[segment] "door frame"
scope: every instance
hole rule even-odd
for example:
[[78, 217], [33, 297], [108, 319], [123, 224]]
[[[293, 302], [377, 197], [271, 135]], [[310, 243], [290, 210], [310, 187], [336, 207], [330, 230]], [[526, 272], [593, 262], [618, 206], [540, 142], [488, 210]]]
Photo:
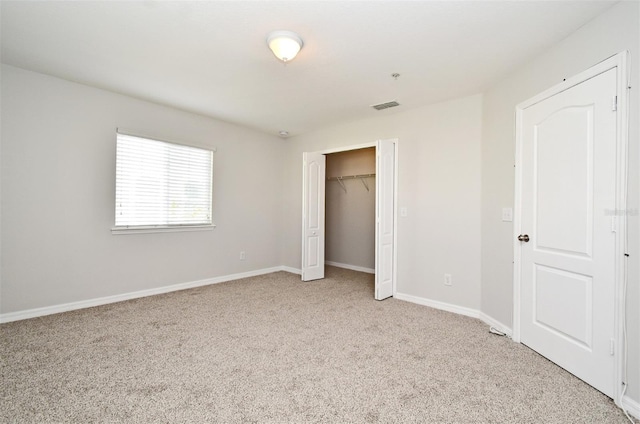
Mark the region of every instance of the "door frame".
[[522, 232], [522, 186], [523, 182], [522, 167], [523, 160], [522, 155], [523, 132], [522, 123], [524, 110], [538, 103], [607, 71], [615, 68], [617, 84], [616, 88], [617, 104], [616, 129], [616, 225], [614, 293], [615, 297], [614, 312], [615, 367], [614, 374], [614, 401], [618, 406], [622, 406], [623, 379], [625, 362], [623, 325], [625, 318], [624, 290], [625, 282], [625, 267], [626, 233], [627, 229], [626, 214], [618, 214], [617, 211], [626, 211], [627, 196], [628, 122], [629, 113], [628, 94], [629, 87], [628, 50], [615, 55], [521, 103], [516, 106], [515, 187], [513, 238], [514, 267], [513, 282], [513, 341], [521, 343], [521, 244], [515, 241]]
[[[393, 203], [394, 217], [393, 229], [394, 227], [393, 246], [393, 277], [392, 288], [393, 295], [395, 298], [397, 282], [397, 253], [398, 221], [398, 160], [399, 142], [398, 138], [390, 138], [394, 143], [394, 199]], [[380, 139], [375, 141], [356, 145], [352, 145], [333, 148], [312, 152], [303, 152], [306, 153], [330, 154], [373, 147], [376, 149], [376, 174], [378, 171], [377, 166], [378, 142]], [[304, 265], [304, 227], [303, 229], [301, 251], [302, 261], [301, 265]], [[376, 206], [376, 221], [377, 219], [378, 200], [380, 197], [378, 191], [378, 186], [376, 183]], [[302, 205], [304, 214], [304, 203], [307, 195], [305, 186], [303, 188]], [[377, 237], [378, 227], [378, 223], [376, 222], [376, 235], [375, 239], [376, 247], [376, 264], [377, 266], [377, 247], [378, 241]], [[379, 267], [375, 266], [376, 279]]]

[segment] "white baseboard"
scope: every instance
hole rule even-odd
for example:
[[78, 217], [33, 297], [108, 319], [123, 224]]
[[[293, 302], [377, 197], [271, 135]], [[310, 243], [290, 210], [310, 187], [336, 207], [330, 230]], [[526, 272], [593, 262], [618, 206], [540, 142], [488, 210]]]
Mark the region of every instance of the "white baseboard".
[[217, 277], [150, 289], [92, 299], [20, 311], [2, 314], [0, 314], [0, 323], [4, 323], [9, 322], [33, 318], [69, 311], [87, 308], [134, 299], [144, 297], [198, 287], [267, 274], [280, 271], [290, 272], [296, 274], [300, 274], [299, 270], [283, 266], [274, 267]]
[[328, 265], [337, 267], [356, 271], [363, 272], [371, 274], [375, 274], [375, 269], [346, 264], [330, 261], [325, 261], [325, 264]]
[[303, 270], [295, 268], [286, 266], [282, 266], [280, 267], [279, 267], [281, 271], [283, 271], [299, 275], [301, 275]]
[[464, 307], [439, 301], [429, 299], [401, 293], [395, 293], [394, 298], [434, 308], [475, 318], [480, 318], [480, 313], [478, 310]]
[[488, 315], [478, 310], [464, 307], [444, 302], [434, 300], [401, 293], [395, 293], [394, 298], [418, 304], [429, 307], [479, 319], [488, 325], [493, 327], [511, 337], [512, 333], [512, 329], [508, 326]]
[[622, 404], [629, 414], [630, 415], [637, 419], [640, 419], [640, 403], [637, 402], [625, 395], [622, 399]]
[[511, 338], [513, 333], [512, 328], [482, 312], [479, 312], [479, 319], [498, 330], [502, 332], [506, 335]]
[[[0, 323], [3, 323], [39, 317], [59, 313], [113, 303], [144, 297], [214, 284], [282, 271], [301, 275], [301, 269], [285, 266], [278, 266], [263, 269], [217, 277], [150, 289], [110, 296], [26, 310], [8, 313], [0, 314]], [[401, 293], [397, 293], [393, 296], [398, 299], [479, 319], [505, 333], [511, 336], [511, 329], [493, 318], [477, 310], [442, 302]], [[362, 272], [375, 273], [374, 269], [370, 269], [328, 261], [325, 264]]]

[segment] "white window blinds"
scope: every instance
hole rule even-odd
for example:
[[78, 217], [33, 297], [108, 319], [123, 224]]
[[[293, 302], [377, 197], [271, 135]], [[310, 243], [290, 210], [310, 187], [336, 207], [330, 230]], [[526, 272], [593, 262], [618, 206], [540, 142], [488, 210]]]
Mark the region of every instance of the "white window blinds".
[[116, 186], [115, 228], [195, 226], [200, 225], [212, 225], [212, 183], [213, 151], [117, 133]]

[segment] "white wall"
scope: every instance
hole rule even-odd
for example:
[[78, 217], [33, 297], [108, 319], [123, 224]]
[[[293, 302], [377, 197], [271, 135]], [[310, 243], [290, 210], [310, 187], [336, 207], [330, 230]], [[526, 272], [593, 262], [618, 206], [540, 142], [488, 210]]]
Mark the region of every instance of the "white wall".
[[[638, 211], [639, 176], [638, 171], [640, 167], [638, 93], [640, 86], [638, 77], [639, 63], [639, 2], [621, 2], [518, 71], [485, 93], [483, 102], [482, 185], [482, 311], [508, 325], [512, 323], [513, 240], [512, 223], [501, 223], [501, 208], [514, 206], [514, 111], [517, 104], [615, 54], [628, 49], [631, 53], [632, 69], [631, 112], [629, 150], [630, 187], [629, 209]], [[628, 301], [629, 345], [629, 394], [636, 402], [640, 401], [640, 318], [639, 313], [640, 297], [639, 248], [640, 236], [638, 218], [636, 214], [629, 216], [630, 244], [629, 250], [630, 256]]]
[[[408, 111], [396, 110], [378, 111], [372, 110], [372, 118], [335, 126], [289, 139], [285, 187], [285, 222], [282, 263], [299, 269], [301, 260], [302, 153], [373, 142], [378, 139], [399, 138], [399, 206], [408, 208], [408, 216], [399, 218], [398, 227], [398, 273], [397, 290], [402, 293], [474, 309], [480, 308], [480, 150], [482, 97], [478, 95]], [[447, 287], [442, 284], [445, 272], [453, 275], [453, 286]]]
[[[368, 178], [364, 180], [369, 185], [369, 192], [359, 179], [348, 179], [342, 181], [347, 191], [342, 188], [338, 181], [332, 180], [326, 182], [326, 215], [325, 260], [370, 269], [375, 269], [375, 178]], [[327, 178], [354, 175], [375, 174], [376, 170], [375, 148], [368, 148], [330, 154], [326, 155]]]
[[[280, 254], [274, 247], [280, 242], [282, 177], [284, 143], [281, 139], [212, 119], [8, 66], [2, 66], [2, 175], [2, 287], [1, 312], [7, 313], [137, 291], [280, 265]], [[131, 129], [170, 140], [215, 147], [213, 213], [217, 228], [212, 231], [125, 235], [112, 235], [110, 230], [114, 223], [115, 163], [115, 127]], [[239, 250], [246, 251], [247, 261], [239, 261]]]

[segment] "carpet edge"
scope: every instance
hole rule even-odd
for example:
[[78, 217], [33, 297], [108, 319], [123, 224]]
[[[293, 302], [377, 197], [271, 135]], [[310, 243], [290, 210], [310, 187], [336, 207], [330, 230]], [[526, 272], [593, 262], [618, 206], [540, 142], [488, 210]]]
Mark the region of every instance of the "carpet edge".
[[5, 313], [0, 313], [0, 324], [44, 316], [103, 305], [150, 296], [225, 282], [282, 271], [299, 274], [299, 270], [284, 266], [275, 266], [277, 267], [266, 268], [245, 272], [232, 274], [176, 284], [132, 292], [73, 302], [36, 308], [13, 312]]
[[487, 314], [479, 310], [448, 303], [406, 294], [402, 293], [396, 292], [393, 298], [429, 307], [479, 319], [488, 325], [493, 327], [511, 337], [512, 333], [512, 328], [504, 324]]
[[331, 261], [326, 261], [325, 259], [325, 265], [328, 265], [341, 268], [346, 269], [362, 272], [370, 274], [375, 274], [375, 269], [364, 267], [353, 265], [347, 264]]

